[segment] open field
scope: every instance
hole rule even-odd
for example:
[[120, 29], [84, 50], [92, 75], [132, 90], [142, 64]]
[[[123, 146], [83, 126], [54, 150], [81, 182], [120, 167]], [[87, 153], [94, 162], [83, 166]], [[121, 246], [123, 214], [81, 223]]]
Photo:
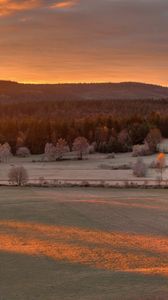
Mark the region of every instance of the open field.
[[85, 300], [152, 299], [168, 299], [168, 199], [166, 190], [123, 190], [87, 189], [66, 189], [14, 188], [0, 187], [0, 300], [33, 300], [37, 299], [44, 300]]
[[[68, 160], [52, 162], [42, 162], [42, 155], [34, 155], [30, 157], [26, 158], [22, 158], [12, 157], [8, 164], [2, 163], [0, 170], [0, 180], [8, 180], [8, 175], [9, 169], [14, 165], [23, 165], [27, 170], [29, 174], [30, 179], [37, 179], [42, 176], [46, 179], [77, 180], [100, 180], [131, 180], [136, 178], [132, 173], [132, 169], [128, 170], [108, 170], [105, 166], [117, 166], [126, 164], [130, 165], [135, 163], [137, 159], [136, 157], [132, 157], [132, 153], [124, 153], [122, 154], [116, 154], [115, 159], [107, 159], [108, 154], [99, 154], [89, 155], [86, 159], [82, 161], [74, 160]], [[149, 179], [156, 179], [158, 175], [154, 169], [149, 169], [146, 178]], [[156, 155], [151, 155], [143, 158], [145, 162], [149, 165], [156, 157]], [[168, 179], [168, 167], [164, 173], [164, 179]], [[102, 168], [103, 165], [105, 168]]]

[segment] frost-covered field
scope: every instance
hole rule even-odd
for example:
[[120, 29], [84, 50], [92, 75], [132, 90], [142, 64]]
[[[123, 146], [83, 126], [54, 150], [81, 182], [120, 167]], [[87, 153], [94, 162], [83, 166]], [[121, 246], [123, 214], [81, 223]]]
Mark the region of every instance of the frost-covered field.
[[[1, 162], [0, 169], [0, 180], [7, 179], [8, 172], [12, 165], [23, 165], [28, 171], [30, 179], [37, 179], [42, 176], [46, 179], [81, 179], [85, 180], [94, 179], [108, 180], [113, 179], [121, 180], [136, 179], [132, 174], [132, 170], [112, 170], [102, 169], [102, 165], [108, 166], [111, 165], [133, 164], [136, 162], [137, 158], [132, 157], [131, 153], [125, 153], [123, 154], [116, 154], [116, 157], [113, 159], [107, 159], [107, 154], [99, 154], [89, 155], [86, 160], [80, 161], [76, 160], [55, 162], [41, 162], [42, 156], [32, 156], [28, 158], [20, 158], [12, 157], [9, 163], [5, 164]], [[159, 175], [152, 169], [150, 169], [147, 175], [147, 178], [155, 179]], [[154, 154], [153, 156], [143, 157], [144, 161], [149, 164], [154, 160], [156, 156]], [[164, 173], [164, 178], [168, 180], [168, 168]], [[33, 161], [39, 161], [37, 162], [31, 162]]]
[[29, 299], [34, 300], [38, 299], [43, 300], [107, 300], [168, 299], [168, 199], [166, 190], [131, 190], [75, 189], [14, 188], [0, 187], [0, 300], [24, 300]]

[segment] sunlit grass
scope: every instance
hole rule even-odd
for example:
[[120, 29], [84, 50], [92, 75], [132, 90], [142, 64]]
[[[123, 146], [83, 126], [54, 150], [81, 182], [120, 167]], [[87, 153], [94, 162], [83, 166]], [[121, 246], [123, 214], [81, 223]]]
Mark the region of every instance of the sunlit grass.
[[107, 232], [95, 230], [83, 229], [75, 227], [53, 226], [35, 223], [28, 223], [13, 221], [0, 221], [0, 250], [15, 253], [40, 256], [46, 256], [57, 261], [65, 261], [73, 263], [78, 263], [96, 268], [119, 271], [149, 273], [156, 273], [168, 276], [168, 241], [167, 237], [142, 235], [128, 233], [112, 232]]

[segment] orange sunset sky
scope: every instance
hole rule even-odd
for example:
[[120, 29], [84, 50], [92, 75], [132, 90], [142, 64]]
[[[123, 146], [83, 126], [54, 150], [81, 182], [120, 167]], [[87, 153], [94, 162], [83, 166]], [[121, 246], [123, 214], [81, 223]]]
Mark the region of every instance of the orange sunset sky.
[[168, 77], [168, 0], [162, 0], [61, 0], [0, 0], [0, 79], [10, 80], [14, 80], [22, 82], [92, 82], [109, 81], [113, 82], [124, 81], [137, 81], [154, 83], [167, 85]]

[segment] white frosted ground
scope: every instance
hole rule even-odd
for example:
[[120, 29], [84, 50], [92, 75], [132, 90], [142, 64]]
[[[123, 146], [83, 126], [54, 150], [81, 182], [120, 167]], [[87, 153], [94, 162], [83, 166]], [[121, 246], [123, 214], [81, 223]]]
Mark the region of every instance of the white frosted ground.
[[[74, 180], [78, 179], [87, 180], [91, 179], [94, 180], [100, 179], [101, 180], [122, 180], [135, 179], [132, 173], [132, 170], [107, 170], [100, 167], [102, 165], [110, 165], [133, 164], [138, 158], [132, 157], [131, 153], [117, 154], [116, 155], [115, 159], [107, 159], [107, 154], [99, 154], [89, 155], [86, 160], [80, 161], [71, 161], [49, 162], [42, 162], [41, 159], [42, 156], [38, 155], [35, 155], [28, 158], [22, 158], [12, 157], [9, 163], [0, 163], [0, 180], [7, 180], [8, 176], [9, 169], [14, 165], [23, 165], [27, 170], [29, 174], [29, 179], [37, 179], [42, 176], [46, 179], [63, 179]], [[146, 179], [156, 179], [158, 175], [155, 170], [151, 169], [148, 172]], [[143, 158], [146, 163], [149, 164], [155, 159], [156, 155], [152, 155]], [[168, 169], [166, 169], [164, 173], [164, 178], [168, 180]], [[32, 162], [33, 159], [39, 162]], [[168, 155], [167, 157], [167, 165], [168, 163]]]

